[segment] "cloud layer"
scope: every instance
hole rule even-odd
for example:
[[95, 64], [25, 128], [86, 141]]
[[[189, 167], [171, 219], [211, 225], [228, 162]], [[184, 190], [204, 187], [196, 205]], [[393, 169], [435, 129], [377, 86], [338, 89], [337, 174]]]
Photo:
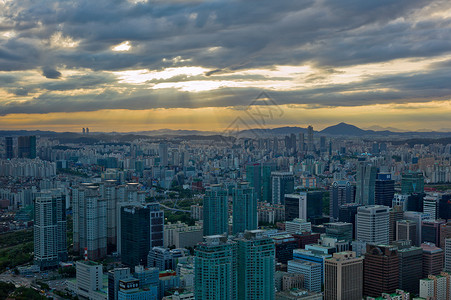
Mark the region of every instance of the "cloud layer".
[[397, 105], [409, 103], [424, 103], [451, 100], [451, 80], [451, 2], [446, 0], [393, 0], [371, 1], [347, 0], [290, 0], [279, 2], [266, 0], [160, 1], [128, 1], [112, 0], [82, 1], [58, 1], [0, 0], [0, 115], [67, 113], [122, 109], [128, 110], [217, 107], [227, 109], [240, 107], [250, 102], [263, 90], [267, 90], [279, 105], [300, 105], [309, 110], [330, 107], [363, 107], [371, 105]]

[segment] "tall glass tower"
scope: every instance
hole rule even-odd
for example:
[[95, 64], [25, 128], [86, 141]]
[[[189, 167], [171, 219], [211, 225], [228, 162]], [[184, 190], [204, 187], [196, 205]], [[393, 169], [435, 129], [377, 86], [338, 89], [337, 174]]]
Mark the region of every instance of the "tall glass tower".
[[215, 235], [226, 233], [228, 233], [228, 199], [227, 190], [223, 189], [221, 185], [213, 185], [208, 188], [205, 195], [204, 200], [203, 206], [204, 220], [203, 228], [204, 236]]
[[253, 230], [257, 229], [257, 200], [253, 188], [248, 187], [248, 182], [239, 183], [237, 188], [234, 189], [233, 194], [233, 232], [234, 234], [248, 230]]

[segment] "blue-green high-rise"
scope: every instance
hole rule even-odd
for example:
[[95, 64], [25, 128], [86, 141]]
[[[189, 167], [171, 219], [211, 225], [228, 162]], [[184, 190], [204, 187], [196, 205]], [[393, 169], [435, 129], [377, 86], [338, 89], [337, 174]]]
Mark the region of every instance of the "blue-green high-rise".
[[195, 277], [194, 292], [196, 300], [233, 300], [237, 299], [237, 281], [236, 242], [227, 241], [227, 236], [215, 235], [217, 236], [209, 236], [205, 237], [205, 242], [196, 245], [194, 262], [195, 266]]
[[219, 185], [214, 185], [207, 188], [204, 199], [203, 206], [204, 221], [203, 226], [203, 232], [204, 236], [215, 235], [226, 233], [228, 233], [228, 195], [227, 191]]
[[237, 187], [233, 191], [233, 234], [246, 231], [247, 230], [253, 230], [257, 229], [257, 201], [254, 189], [248, 186], [248, 183], [239, 183]]
[[253, 230], [251, 231], [246, 231], [243, 237], [235, 239], [237, 243], [237, 259], [238, 299], [243, 300], [255, 300], [259, 299], [272, 300], [275, 298], [274, 283], [275, 261], [275, 246], [273, 240], [263, 235], [263, 230]]

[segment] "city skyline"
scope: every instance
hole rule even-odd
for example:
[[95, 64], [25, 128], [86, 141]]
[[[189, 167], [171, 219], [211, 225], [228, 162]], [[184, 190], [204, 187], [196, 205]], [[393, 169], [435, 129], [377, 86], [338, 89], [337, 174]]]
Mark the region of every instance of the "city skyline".
[[264, 91], [271, 97], [272, 106], [281, 113], [265, 121], [265, 127], [296, 126], [306, 127], [310, 124], [322, 128], [344, 121], [362, 128], [377, 126], [398, 128], [405, 131], [434, 130], [451, 131], [449, 116], [451, 109], [450, 72], [451, 46], [447, 37], [451, 32], [451, 3], [443, 0], [429, 1], [390, 1], [375, 3], [344, 1], [287, 1], [282, 4], [269, 1], [141, 1], [49, 1], [44, 5], [23, 0], [15, 1], [5, 0], [0, 3], [0, 130], [31, 129], [65, 131], [79, 131], [81, 127], [88, 127], [94, 131], [127, 131], [154, 130], [162, 128], [219, 131], [228, 127], [240, 113]]

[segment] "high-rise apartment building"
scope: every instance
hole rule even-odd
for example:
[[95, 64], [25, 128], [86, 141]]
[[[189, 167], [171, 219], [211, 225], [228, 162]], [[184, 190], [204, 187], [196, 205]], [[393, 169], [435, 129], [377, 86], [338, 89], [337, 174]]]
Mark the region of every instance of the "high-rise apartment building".
[[117, 251], [117, 236], [118, 214], [117, 210], [118, 206], [118, 200], [116, 196], [116, 180], [107, 180], [101, 183], [99, 187], [100, 195], [102, 199], [105, 199], [106, 203], [106, 223], [107, 231], [107, 252], [110, 253]]
[[204, 236], [216, 235], [221, 234], [228, 233], [228, 197], [227, 190], [223, 189], [220, 185], [211, 185], [206, 191], [203, 203], [203, 217], [204, 215], [203, 228]]
[[[250, 163], [246, 165], [246, 181], [249, 182], [249, 186], [253, 188], [256, 195], [258, 201], [262, 201], [261, 196], [262, 198], [262, 168], [261, 164], [257, 163]], [[267, 176], [269, 175], [269, 182], [270, 180], [270, 171], [269, 174], [266, 174]], [[267, 199], [268, 202], [271, 199]]]
[[363, 292], [365, 296], [377, 297], [384, 293], [394, 293], [398, 287], [399, 283], [399, 260], [397, 247], [385, 245], [367, 245], [367, 248], [364, 260], [363, 285]]
[[392, 200], [394, 196], [395, 188], [394, 190], [395, 183], [393, 179], [392, 181], [392, 177], [391, 173], [378, 173], [376, 178], [375, 185], [375, 204], [378, 205], [391, 206], [392, 204]]
[[162, 144], [159, 144], [158, 152], [160, 160], [160, 166], [165, 167], [169, 166], [168, 165], [168, 144], [164, 143], [160, 143]]
[[253, 230], [245, 232], [243, 237], [235, 239], [237, 246], [237, 263], [238, 299], [247, 300], [252, 300], [263, 299], [274, 300], [275, 295], [274, 284], [275, 260], [275, 246], [273, 240], [264, 235], [264, 230]]
[[309, 152], [313, 152], [315, 151], [314, 138], [314, 131], [312, 126], [310, 124], [307, 129], [307, 151]]
[[73, 212], [73, 228], [74, 250], [80, 254], [84, 253], [85, 249], [87, 250], [88, 258], [92, 260], [96, 260], [105, 257], [107, 253], [107, 212], [106, 201], [100, 195], [98, 186], [89, 184], [84, 184], [72, 190]]
[[48, 190], [42, 192], [36, 197], [34, 205], [35, 218], [34, 225], [34, 262], [42, 269], [54, 268], [58, 267], [59, 262], [67, 260], [67, 252], [66, 211], [65, 207], [66, 201], [65, 195], [59, 190]]
[[377, 173], [377, 168], [374, 166], [366, 162], [360, 162], [357, 167], [356, 182], [356, 195], [355, 202], [360, 204], [367, 205], [375, 205], [375, 185]]
[[363, 242], [379, 244], [388, 244], [389, 240], [389, 208], [385, 206], [374, 205], [372, 206], [362, 206], [358, 208], [356, 218], [356, 239]]
[[160, 207], [158, 203], [148, 203], [150, 204], [136, 205], [130, 205], [121, 207], [121, 226], [120, 230], [122, 263], [132, 268], [138, 265], [147, 265], [147, 259], [149, 251], [154, 247], [163, 246], [164, 218], [164, 212], [160, 210]]
[[237, 299], [237, 244], [227, 240], [227, 237], [215, 235], [217, 236], [205, 236], [205, 242], [199, 244], [195, 250], [194, 267], [195, 265], [194, 289], [195, 299], [202, 300], [218, 299], [219, 300], [233, 300]]
[[253, 230], [257, 229], [257, 201], [254, 189], [248, 186], [248, 183], [239, 183], [237, 187], [233, 191], [233, 232], [234, 234], [248, 230]]
[[334, 253], [332, 258], [329, 258], [325, 260], [324, 274], [325, 278], [324, 295], [326, 300], [361, 300], [363, 295], [363, 257], [356, 257], [355, 252], [347, 251], [346, 252]]
[[345, 204], [354, 202], [355, 194], [355, 186], [351, 184], [351, 181], [334, 181], [331, 187], [330, 192], [329, 212], [331, 221], [337, 221], [339, 218], [339, 207]]
[[285, 194], [290, 194], [294, 192], [294, 177], [293, 173], [289, 172], [271, 172], [272, 192], [272, 197], [271, 204], [285, 204], [284, 202], [285, 198]]
[[420, 280], [420, 290], [419, 295], [422, 299], [449, 300], [450, 280], [450, 274], [445, 272], [441, 272], [440, 275], [430, 275], [425, 278]]

